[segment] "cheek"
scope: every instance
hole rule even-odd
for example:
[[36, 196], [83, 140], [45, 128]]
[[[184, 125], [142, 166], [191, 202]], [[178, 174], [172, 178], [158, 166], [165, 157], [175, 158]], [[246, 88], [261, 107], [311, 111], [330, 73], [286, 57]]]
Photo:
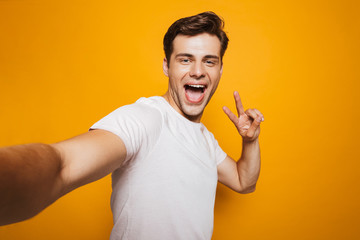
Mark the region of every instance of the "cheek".
[[183, 68], [179, 67], [175, 69], [174, 69], [169, 73], [169, 77], [174, 81], [177, 82], [181, 82], [182, 79], [186, 76], [188, 72], [187, 68]]
[[215, 83], [219, 81], [221, 77], [221, 72], [217, 70], [213, 71], [211, 71], [210, 74], [210, 76], [213, 82]]

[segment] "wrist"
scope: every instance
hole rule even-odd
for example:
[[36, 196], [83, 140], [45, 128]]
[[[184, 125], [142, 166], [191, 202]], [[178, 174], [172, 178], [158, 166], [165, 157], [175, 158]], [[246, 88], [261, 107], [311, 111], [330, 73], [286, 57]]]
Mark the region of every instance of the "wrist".
[[243, 144], [245, 145], [249, 145], [258, 144], [259, 142], [258, 136], [257, 138], [249, 140], [250, 139], [247, 139], [243, 138]]

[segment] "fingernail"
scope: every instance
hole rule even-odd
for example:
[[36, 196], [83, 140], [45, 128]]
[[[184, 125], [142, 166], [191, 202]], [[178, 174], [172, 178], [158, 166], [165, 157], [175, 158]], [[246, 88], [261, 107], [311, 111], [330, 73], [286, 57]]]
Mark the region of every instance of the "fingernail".
[[264, 117], [263, 116], [261, 120], [264, 121]]

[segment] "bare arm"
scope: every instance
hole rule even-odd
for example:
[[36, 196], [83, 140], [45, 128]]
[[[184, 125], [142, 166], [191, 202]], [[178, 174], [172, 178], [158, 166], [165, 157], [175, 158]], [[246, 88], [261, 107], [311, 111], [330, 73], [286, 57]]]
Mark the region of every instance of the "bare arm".
[[112, 133], [102, 130], [94, 130], [89, 132], [62, 142], [50, 145], [44, 144], [33, 144], [14, 146], [0, 149], [0, 225], [13, 223], [27, 219], [34, 216], [62, 196], [78, 187], [97, 180], [105, 176], [113, 171], [121, 165], [125, 158], [126, 154], [126, 149], [121, 139]]
[[61, 194], [62, 185], [60, 175], [62, 167], [61, 160], [55, 149], [48, 145], [42, 144], [29, 144], [0, 149], [0, 225], [12, 223], [26, 219], [33, 216], [41, 210], [56, 200]]
[[256, 109], [249, 109], [244, 111], [239, 94], [235, 91], [234, 96], [238, 113], [238, 117], [226, 107], [224, 107], [224, 111], [236, 127], [243, 140], [242, 149], [242, 154], [239, 160], [236, 163], [231, 157], [227, 156], [225, 160], [218, 165], [218, 178], [220, 182], [237, 192], [242, 193], [249, 193], [255, 191], [256, 184], [259, 177], [260, 169], [260, 149], [258, 137], [260, 133], [260, 124], [264, 119], [262, 114]]
[[225, 160], [219, 164], [218, 169], [218, 181], [227, 186], [235, 191], [239, 193], [250, 193], [255, 191], [257, 181], [259, 177], [260, 171], [260, 150], [258, 141], [255, 141], [251, 143], [243, 143], [243, 149], [242, 154], [240, 158], [237, 162], [233, 160], [230, 156], [227, 156]]

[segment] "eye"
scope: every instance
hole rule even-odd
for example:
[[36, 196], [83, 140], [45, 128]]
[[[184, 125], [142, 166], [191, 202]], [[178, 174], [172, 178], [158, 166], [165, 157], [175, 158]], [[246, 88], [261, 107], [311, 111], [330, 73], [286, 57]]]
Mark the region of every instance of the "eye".
[[190, 59], [186, 58], [182, 58], [184, 59], [180, 59], [181, 64], [182, 63], [186, 63], [184, 64], [190, 63]]
[[211, 66], [213, 66], [217, 63], [215, 61], [211, 60], [207, 60], [205, 61], [206, 65]]
[[188, 65], [191, 64], [192, 60], [191, 58], [185, 57], [180, 57], [182, 58], [178, 58], [177, 60], [180, 64], [184, 65]]

